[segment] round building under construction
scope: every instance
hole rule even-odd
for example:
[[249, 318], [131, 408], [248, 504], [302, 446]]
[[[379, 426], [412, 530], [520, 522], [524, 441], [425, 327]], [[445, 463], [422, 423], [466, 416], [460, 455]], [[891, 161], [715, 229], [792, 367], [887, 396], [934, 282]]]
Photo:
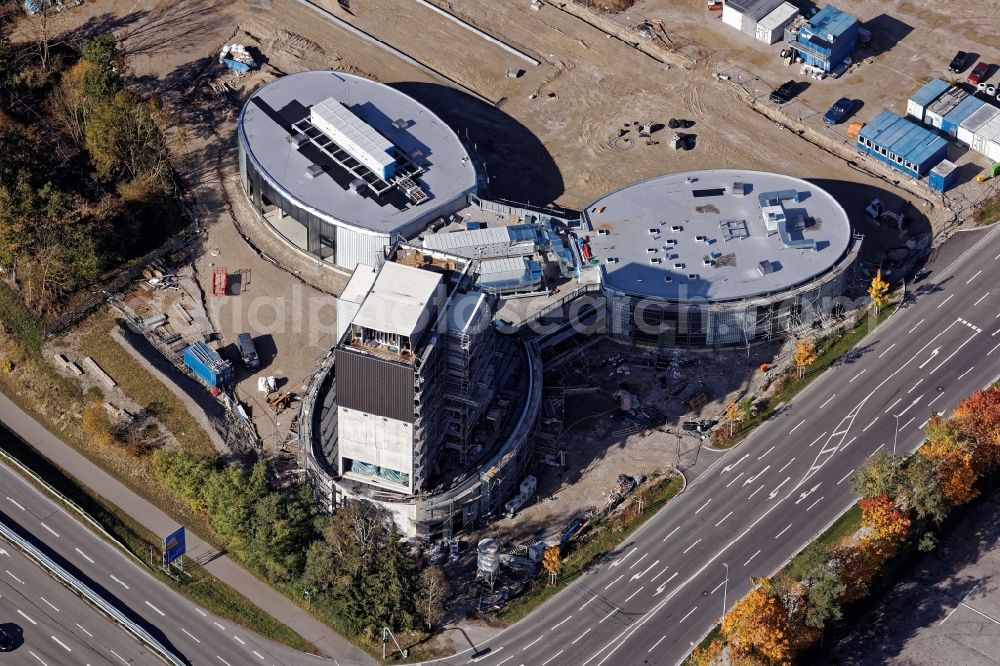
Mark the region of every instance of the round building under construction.
[[584, 257], [598, 270], [607, 305], [607, 327], [612, 338], [620, 342], [665, 348], [700, 348], [747, 344], [777, 336], [818, 319], [836, 307], [846, 285], [846, 274], [861, 245], [843, 208], [826, 190], [804, 180], [779, 174], [726, 169], [713, 169], [665, 175], [632, 184], [597, 199], [582, 212], [586, 237], [581, 244]]

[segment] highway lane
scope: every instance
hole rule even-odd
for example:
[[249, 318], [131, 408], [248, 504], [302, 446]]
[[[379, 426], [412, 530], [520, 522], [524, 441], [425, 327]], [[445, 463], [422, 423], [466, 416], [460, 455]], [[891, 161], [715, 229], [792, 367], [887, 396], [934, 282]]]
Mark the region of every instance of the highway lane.
[[[140, 568], [137, 563], [100, 537], [6, 466], [0, 464], [0, 521], [34, 540], [37, 546], [124, 611], [145, 624], [146, 628], [180, 656], [193, 664], [215, 664], [219, 666], [244, 666], [250, 664], [269, 666], [304, 666], [337, 664], [348, 666], [348, 661], [337, 662], [296, 651], [263, 638], [228, 620], [220, 618], [191, 602]], [[57, 660], [51, 665], [68, 663]], [[147, 660], [133, 663], [151, 663]]]
[[17, 547], [0, 538], [0, 624], [10, 633], [20, 632], [19, 646], [11, 653], [0, 653], [0, 662], [7, 666], [85, 666], [104, 666], [128, 664], [162, 664], [158, 657], [142, 645], [123, 629], [52, 577], [38, 565], [20, 552]]
[[[690, 484], [687, 490], [620, 546], [610, 559], [545, 604], [529, 618], [476, 648], [445, 660], [446, 664], [600, 666], [606, 664], [676, 664], [733, 603], [751, 588], [750, 577], [770, 574], [838, 517], [855, 499], [849, 478], [871, 453], [881, 450], [909, 453], [923, 441], [922, 427], [932, 411], [947, 412], [968, 393], [995, 380], [1000, 372], [1000, 292], [989, 279], [1000, 269], [1000, 234], [993, 228], [946, 244], [932, 267], [933, 273], [910, 302], [865, 338], [847, 360], [827, 371], [738, 447], [726, 453]], [[978, 238], [977, 244], [960, 256], [950, 250]]]

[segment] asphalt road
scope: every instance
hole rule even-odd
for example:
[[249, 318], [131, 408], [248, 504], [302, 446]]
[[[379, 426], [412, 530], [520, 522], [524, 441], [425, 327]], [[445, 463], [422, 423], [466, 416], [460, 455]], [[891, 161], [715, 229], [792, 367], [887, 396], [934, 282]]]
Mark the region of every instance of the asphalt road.
[[6, 666], [30, 665], [35, 666], [51, 666], [145, 664], [163, 663], [154, 655], [120, 627], [55, 579], [11, 544], [0, 538], [0, 624], [8, 634], [17, 637], [17, 648], [9, 653], [0, 653], [0, 662]]
[[933, 273], [913, 293], [912, 300], [867, 336], [843, 362], [831, 368], [740, 445], [724, 453], [677, 498], [651, 519], [609, 558], [521, 622], [484, 643], [442, 661], [449, 664], [477, 663], [483, 666], [538, 666], [669, 665], [679, 663], [730, 606], [751, 588], [751, 577], [771, 574], [822, 531], [856, 500], [848, 478], [876, 450], [892, 451], [898, 423], [897, 453], [910, 453], [923, 441], [923, 425], [933, 409], [944, 414], [974, 389], [988, 385], [1000, 374], [1000, 290], [994, 279], [1000, 267], [1000, 228], [960, 233], [942, 247], [928, 267]]
[[[109, 544], [6, 466], [0, 465], [0, 521], [30, 539], [47, 554], [146, 628], [179, 656], [193, 664], [214, 664], [218, 666], [246, 666], [254, 663], [269, 666], [304, 666], [337, 664], [348, 666], [348, 662], [332, 660], [301, 653], [258, 636], [231, 621], [220, 618], [194, 604], [146, 572], [117, 548]], [[78, 634], [66, 637], [90, 645], [95, 650], [110, 648], [135, 650], [135, 640], [119, 629], [113, 639], [81, 641]], [[46, 662], [53, 666], [75, 663], [64, 654], [55, 653], [59, 658]], [[153, 657], [126, 663], [144, 664], [163, 663]], [[0, 578], [9, 577], [2, 569], [7, 563], [0, 560]], [[8, 621], [9, 612], [0, 616], [0, 622]], [[0, 612], [7, 610], [4, 600], [0, 600]], [[7, 666], [7, 655], [1, 655], [0, 662]], [[15, 550], [2, 542], [7, 551]], [[29, 603], [27, 595], [22, 603]]]

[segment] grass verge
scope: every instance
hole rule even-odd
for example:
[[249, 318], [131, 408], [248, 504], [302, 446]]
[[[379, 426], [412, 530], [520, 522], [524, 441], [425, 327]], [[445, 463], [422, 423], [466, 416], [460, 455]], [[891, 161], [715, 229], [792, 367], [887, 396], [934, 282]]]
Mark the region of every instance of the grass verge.
[[1000, 194], [996, 194], [983, 201], [976, 209], [973, 215], [973, 219], [977, 225], [982, 226], [989, 224], [1000, 219]]
[[642, 514], [619, 526], [606, 521], [598, 526], [590, 537], [574, 545], [564, 559], [563, 569], [555, 585], [547, 585], [542, 577], [536, 578], [525, 592], [513, 600], [496, 616], [496, 620], [504, 624], [513, 624], [526, 616], [540, 605], [566, 587], [590, 566], [618, 546], [651, 517], [683, 488], [684, 483], [680, 474], [671, 474], [643, 492], [644, 509]]
[[[0, 426], [0, 449], [42, 478], [56, 491], [71, 501], [100, 525], [119, 543], [135, 556], [149, 573], [215, 614], [238, 623], [265, 637], [299, 650], [315, 653], [315, 648], [293, 630], [269, 616], [238, 592], [209, 574], [189, 560], [185, 564], [191, 576], [177, 581], [165, 575], [158, 566], [150, 564], [150, 551], [159, 552], [159, 538], [133, 520], [124, 512], [81, 484], [32, 448], [5, 427]], [[40, 490], [47, 492], [46, 488], [28, 478]]]
[[[838, 335], [834, 334], [817, 344], [818, 350], [816, 361], [812, 364], [802, 378], [798, 378], [791, 374], [782, 375], [774, 381], [782, 381], [783, 385], [767, 400], [766, 405], [751, 418], [743, 422], [731, 438], [713, 438], [712, 447], [719, 449], [729, 449], [742, 441], [758, 426], [772, 416], [779, 407], [787, 403], [845, 354], [857, 345], [870, 331], [870, 316], [861, 316], [854, 324]], [[883, 309], [876, 318], [876, 325], [885, 321], [898, 307], [897, 303]]]

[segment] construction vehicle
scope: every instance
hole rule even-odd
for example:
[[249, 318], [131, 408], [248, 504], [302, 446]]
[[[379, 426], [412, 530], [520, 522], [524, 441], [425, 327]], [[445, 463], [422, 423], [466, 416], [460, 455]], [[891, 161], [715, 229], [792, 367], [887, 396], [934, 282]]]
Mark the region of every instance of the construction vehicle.
[[897, 229], [901, 229], [906, 220], [905, 215], [899, 212], [887, 210], [879, 198], [874, 198], [865, 209], [866, 214], [877, 226], [884, 222], [891, 222], [896, 224]]

